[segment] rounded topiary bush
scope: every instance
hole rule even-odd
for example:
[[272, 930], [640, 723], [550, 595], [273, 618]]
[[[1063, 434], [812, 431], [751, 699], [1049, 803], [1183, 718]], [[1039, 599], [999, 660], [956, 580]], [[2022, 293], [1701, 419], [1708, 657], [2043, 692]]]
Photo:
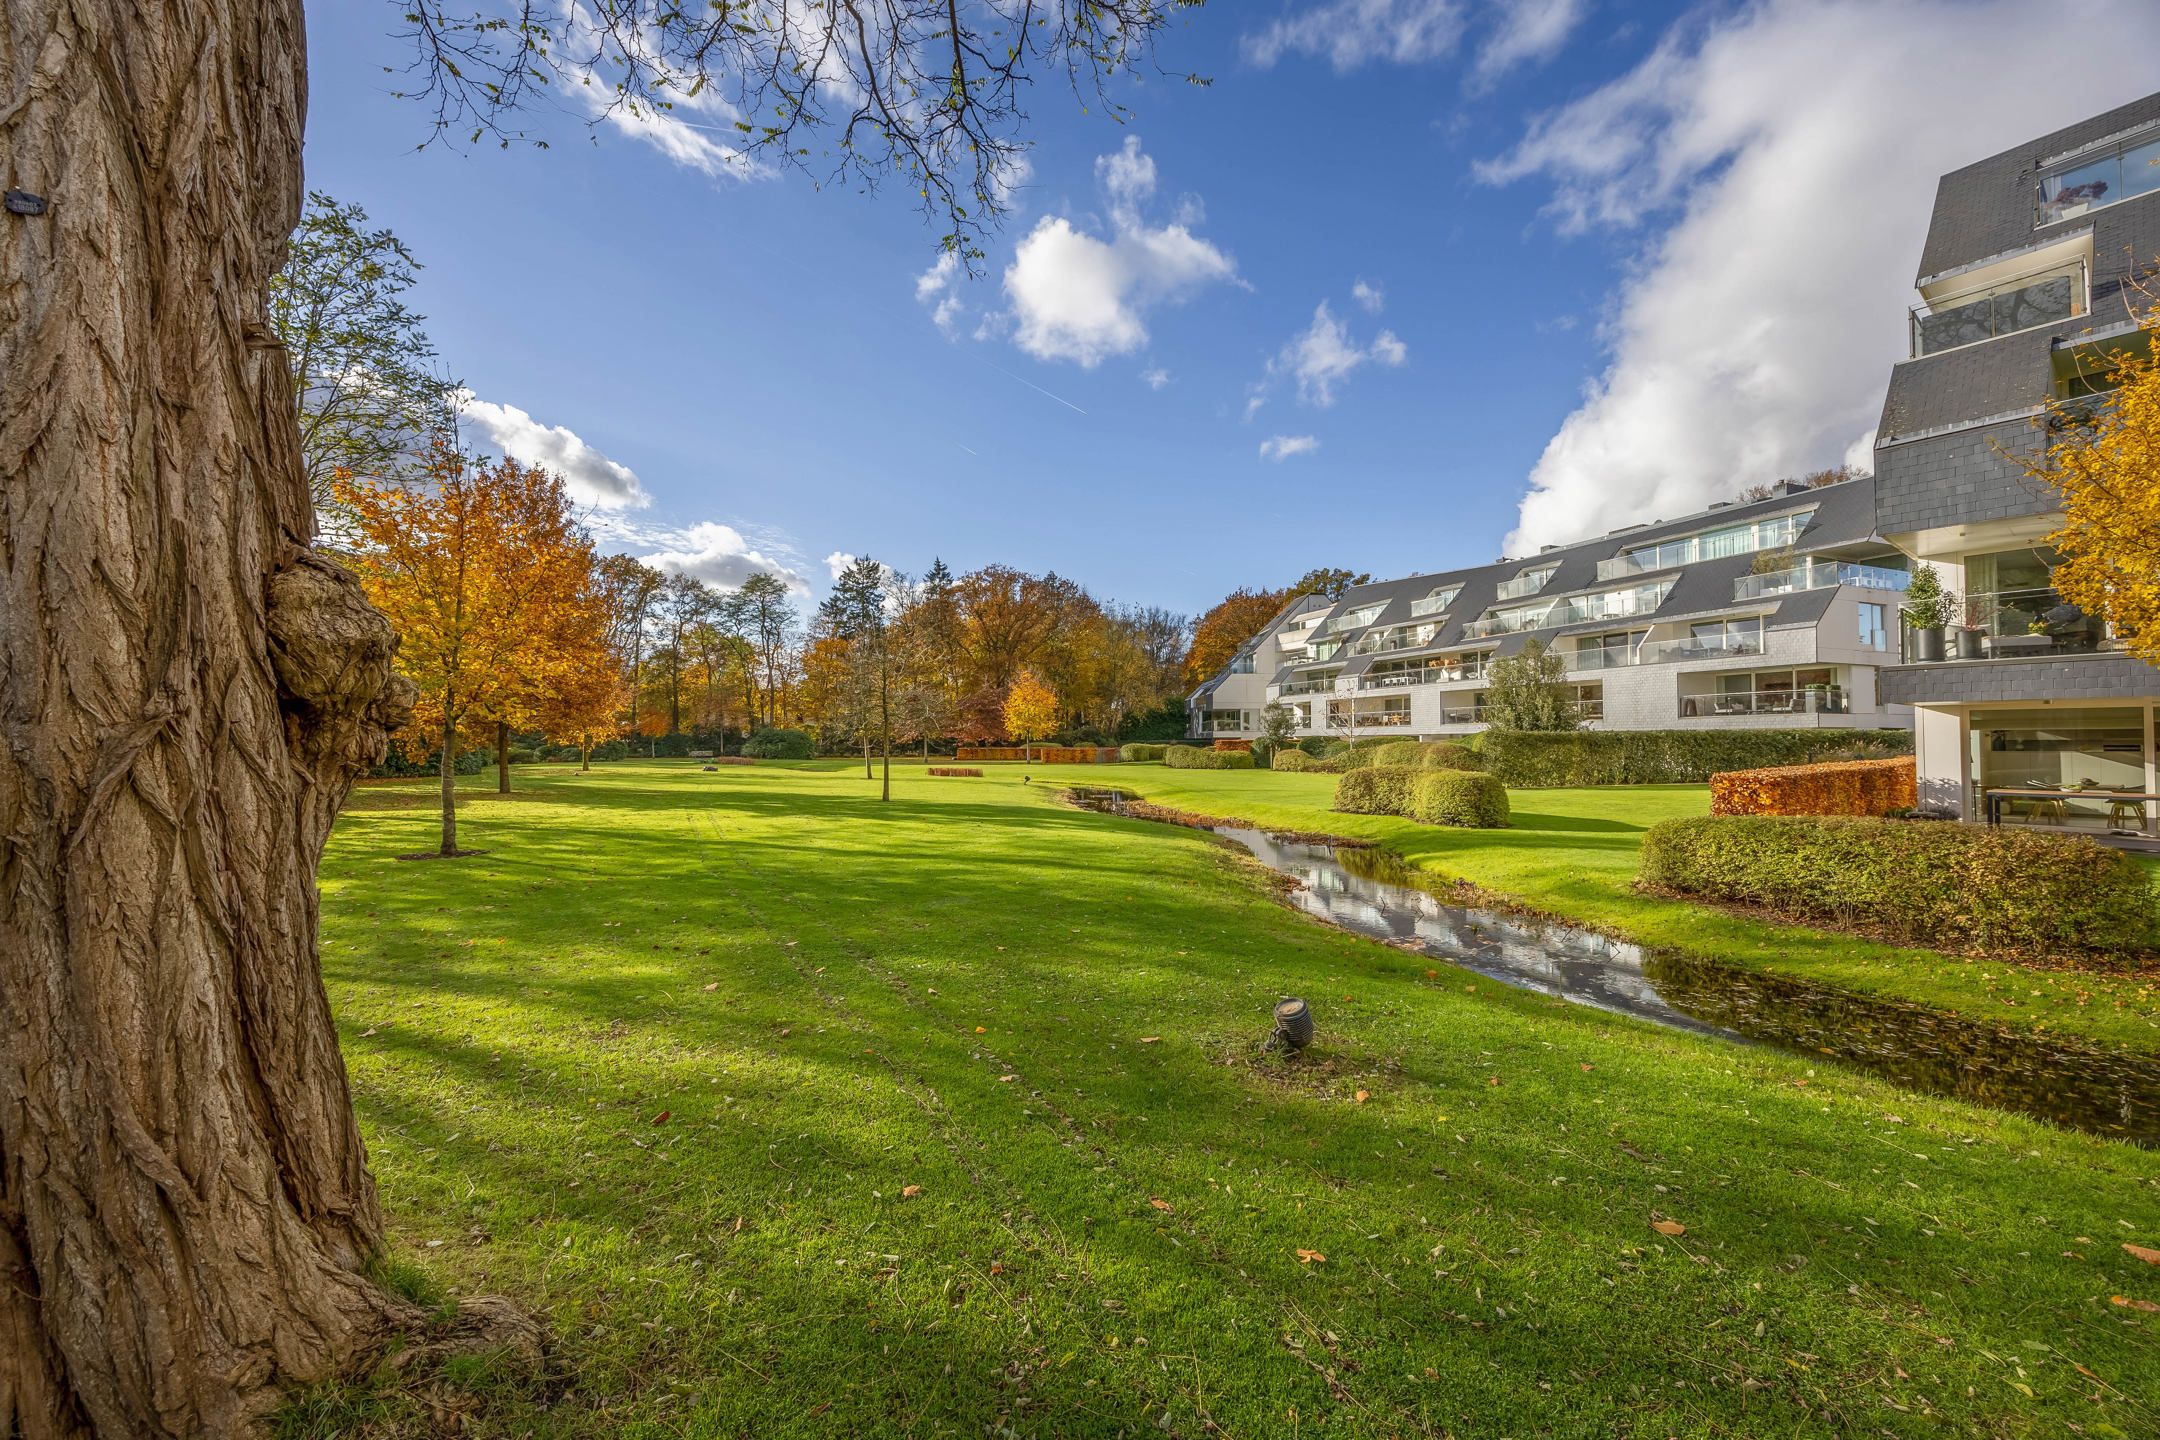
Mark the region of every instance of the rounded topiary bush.
[[1276, 771], [1301, 773], [1324, 770], [1325, 763], [1301, 749], [1286, 749], [1276, 753], [1272, 758], [1270, 768]]
[[1410, 812], [1412, 781], [1420, 772], [1405, 766], [1366, 765], [1345, 771], [1338, 784], [1331, 809], [1341, 813], [1407, 816]]
[[1169, 748], [1166, 744], [1152, 743], [1132, 743], [1121, 746], [1119, 752], [1119, 760], [1130, 763], [1161, 762], [1164, 758], [1165, 751]]
[[744, 756], [765, 759], [810, 759], [814, 753], [814, 739], [805, 731], [783, 727], [763, 729], [754, 732], [742, 743], [741, 752]]
[[1411, 790], [1410, 817], [1422, 823], [1484, 828], [1505, 828], [1509, 823], [1510, 809], [1507, 791], [1496, 777], [1473, 770], [1433, 769], [1418, 773]]
[[1252, 769], [1256, 765], [1250, 752], [1223, 750], [1184, 745], [1175, 745], [1167, 748], [1161, 762], [1173, 768], [1229, 770], [1234, 769]]
[[1878, 818], [1729, 816], [1667, 820], [1651, 827], [1644, 837], [1640, 881], [1646, 887], [1677, 894], [1768, 907], [1784, 914], [1835, 924], [1866, 926], [1897, 938], [1963, 949], [2042, 951], [2081, 950], [2128, 957], [2151, 949], [2156, 939], [2156, 914], [2145, 871], [2135, 858], [2082, 837], [1961, 824], [1922, 824]]

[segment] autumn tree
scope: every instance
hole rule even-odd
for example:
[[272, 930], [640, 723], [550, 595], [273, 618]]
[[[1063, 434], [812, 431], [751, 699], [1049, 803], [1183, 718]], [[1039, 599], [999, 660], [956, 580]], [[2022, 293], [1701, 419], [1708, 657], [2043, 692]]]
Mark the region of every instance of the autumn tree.
[[387, 616], [399, 642], [398, 668], [418, 685], [419, 697], [404, 739], [415, 755], [437, 748], [441, 791], [441, 856], [458, 856], [454, 765], [462, 737], [483, 722], [497, 730], [532, 717], [566, 652], [598, 662], [600, 617], [591, 592], [591, 545], [576, 525], [561, 479], [507, 458], [493, 465], [472, 465], [444, 443], [436, 443], [424, 485], [403, 485], [347, 479], [335, 482], [335, 497], [351, 516], [360, 547], [354, 561], [370, 601]]
[[1220, 671], [1250, 639], [1261, 631], [1291, 597], [1292, 592], [1240, 588], [1203, 614], [1195, 624], [1185, 668], [1187, 680], [1196, 685]]
[[419, 263], [389, 229], [371, 227], [363, 209], [312, 191], [283, 267], [269, 282], [269, 319], [290, 368], [305, 476], [319, 520], [331, 534], [345, 538], [331, 486], [340, 475], [376, 482], [419, 477], [427, 464], [430, 442], [447, 434], [454, 384], [436, 374], [437, 354], [423, 327], [424, 317], [410, 310], [403, 296], [416, 284]]
[[2062, 507], [2062, 521], [2047, 542], [2061, 552], [2051, 582], [2064, 601], [2106, 621], [2128, 651], [2151, 663], [2160, 664], [2160, 305], [2143, 310], [2137, 339], [2114, 347], [2102, 372], [2105, 402], [2052, 412], [2040, 422], [2051, 431], [2027, 464], [2028, 472], [2053, 489]]
[[718, 599], [712, 589], [696, 577], [678, 573], [667, 577], [656, 598], [655, 611], [663, 642], [663, 651], [668, 688], [668, 734], [682, 734], [682, 681], [687, 658], [686, 644], [694, 629], [715, 613]]
[[635, 726], [635, 708], [641, 689], [641, 672], [649, 618], [667, 578], [663, 572], [630, 556], [615, 554], [600, 557], [595, 563], [594, 584], [604, 611], [603, 641], [627, 676], [625, 704], [633, 708], [628, 723]]
[[1010, 687], [1002, 706], [1003, 727], [1008, 735], [1023, 742], [1024, 761], [1032, 759], [1028, 748], [1034, 740], [1046, 738], [1056, 731], [1059, 715], [1057, 694], [1033, 671], [1023, 671]]
[[[13, 723], [0, 774], [0, 1121], [0, 1435], [148, 1439], [234, 1433], [262, 1414], [283, 1386], [340, 1375], [423, 1314], [369, 1277], [385, 1237], [318, 968], [315, 867], [351, 780], [377, 761], [411, 694], [392, 672], [393, 635], [351, 578], [318, 556], [291, 377], [266, 305], [301, 210], [306, 46], [299, 0], [201, 0], [149, 7], [116, 0], [8, 0], [0, 40], [11, 83], [0, 107], [12, 188], [21, 190], [0, 256], [0, 682]], [[1012, 20], [1002, 9], [899, 0], [877, 45], [845, 45], [852, 7], [791, 8], [760, 0], [714, 9], [653, 0], [500, 12], [402, 0], [380, 12], [414, 36], [425, 86], [440, 78], [438, 120], [462, 124], [468, 101], [500, 125], [545, 77], [643, 107], [715, 81], [754, 125], [742, 146], [808, 165], [835, 154], [866, 183], [896, 173], [943, 216], [954, 249], [999, 217], [1023, 147], [1023, 87], [1045, 74], [1086, 88], [1143, 57], [1176, 0], [1106, 0]], [[609, 44], [558, 43], [595, 13], [618, 32]], [[512, 1334], [509, 1312], [468, 1301], [461, 1321]], [[851, 97], [938, 96], [856, 116]]]
[[1371, 583], [1371, 574], [1338, 568], [1315, 567], [1290, 586], [1286, 597], [1307, 594], [1319, 595], [1332, 600], [1339, 600], [1350, 588]]
[[729, 610], [752, 648], [757, 666], [762, 674], [763, 722], [768, 728], [779, 723], [778, 702], [782, 679], [788, 665], [788, 650], [799, 628], [786, 584], [770, 573], [760, 572], [749, 576], [731, 598]]

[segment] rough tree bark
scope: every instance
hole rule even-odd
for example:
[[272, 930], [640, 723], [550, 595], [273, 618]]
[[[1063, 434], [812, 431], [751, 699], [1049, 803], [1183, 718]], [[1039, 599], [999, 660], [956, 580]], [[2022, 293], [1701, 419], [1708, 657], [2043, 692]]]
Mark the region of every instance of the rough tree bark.
[[444, 695], [444, 718], [441, 729], [439, 756], [439, 782], [441, 821], [440, 855], [451, 857], [458, 855], [456, 822], [455, 759], [457, 734], [451, 694]]
[[44, 215], [0, 214], [0, 1055], [0, 1436], [217, 1436], [247, 1429], [283, 1383], [334, 1375], [414, 1315], [362, 1274], [382, 1227], [318, 966], [316, 865], [339, 804], [411, 706], [411, 685], [392, 676], [393, 637], [348, 573], [316, 557], [285, 360], [266, 323], [265, 287], [300, 211], [304, 52], [301, 0], [0, 0], [0, 130], [6, 185], [47, 198]]

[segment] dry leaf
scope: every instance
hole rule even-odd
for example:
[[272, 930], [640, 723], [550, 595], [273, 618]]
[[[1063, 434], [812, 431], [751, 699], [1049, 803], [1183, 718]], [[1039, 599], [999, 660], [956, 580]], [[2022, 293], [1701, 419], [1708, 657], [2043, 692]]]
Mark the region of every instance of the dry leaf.
[[1158, 1197], [1151, 1197], [1149, 1203], [1155, 1208], [1164, 1212], [1172, 1212], [1174, 1208], [1170, 1203]]
[[2160, 1265], [2160, 1250], [2127, 1242], [2124, 1242], [2122, 1248], [2132, 1256], [2149, 1264]]
[[1355, 1092], [1354, 1101], [1361, 1104], [1367, 1101], [1369, 1097], [1369, 1092], [1363, 1089], [1360, 1089]]
[[989, 1273], [994, 1276], [1004, 1273], [1005, 1268], [1001, 1262], [993, 1262], [989, 1268]]
[[1013, 1074], [1006, 1074], [998, 1077], [1000, 1083], [1010, 1083], [1016, 1080], [1017, 1076]]
[[2160, 1313], [2160, 1305], [2147, 1300], [2116, 1295], [2110, 1297], [2111, 1303], [2117, 1306], [2125, 1307], [2148, 1313]]
[[716, 991], [719, 987], [719, 981], [706, 984], [703, 988], [706, 992]]
[[663, 1110], [652, 1118], [650, 1124], [657, 1127], [665, 1124], [671, 1117], [671, 1112], [667, 1110]]
[[974, 1030], [974, 1033], [978, 1034], [982, 1034], [986, 1033], [986, 1027], [978, 1025]]
[[1303, 1264], [1325, 1263], [1327, 1257], [1321, 1252], [1317, 1250], [1298, 1248], [1296, 1252], [1298, 1258]]
[[1500, 1085], [1500, 1079], [1496, 1076], [1491, 1076], [1488, 1081], [1489, 1086], [1496, 1087]]
[[903, 1198], [914, 1198], [920, 1195], [922, 1187], [918, 1184], [909, 1184], [902, 1187], [901, 1194]]
[[1159, 1043], [1161, 1037], [1157, 1036], [1145, 1036], [1140, 1038], [1139, 1043], [1146, 1045]]
[[1679, 1222], [1668, 1219], [1658, 1219], [1651, 1222], [1651, 1227], [1660, 1234], [1671, 1236], [1679, 1236], [1686, 1233], [1686, 1227]]
[[778, 1031], [779, 1037], [783, 1038], [788, 1037], [791, 1033], [791, 1027], [784, 1027]]

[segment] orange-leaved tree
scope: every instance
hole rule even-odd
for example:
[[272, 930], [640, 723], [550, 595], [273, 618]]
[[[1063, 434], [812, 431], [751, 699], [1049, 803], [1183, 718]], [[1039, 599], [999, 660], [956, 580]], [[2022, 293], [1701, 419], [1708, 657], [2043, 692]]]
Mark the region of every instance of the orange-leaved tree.
[[2054, 488], [2063, 507], [2063, 521], [2049, 541], [2063, 557], [2052, 571], [2053, 586], [2065, 600], [2094, 616], [2104, 617], [2130, 651], [2149, 662], [2160, 663], [2160, 305], [2146, 309], [2137, 339], [2116, 349], [2109, 359], [2107, 401], [2067, 424], [2059, 412], [2047, 418], [2059, 429], [2028, 467], [2031, 474]]
[[1033, 670], [1025, 670], [1016, 679], [1005, 697], [1002, 711], [1004, 727], [1010, 736], [1023, 741], [1024, 760], [1032, 758], [1029, 748], [1033, 740], [1047, 737], [1055, 731], [1058, 718], [1058, 696]]
[[1240, 588], [1208, 611], [1197, 621], [1186, 663], [1186, 678], [1194, 684], [1206, 680], [1228, 663], [1240, 648], [1266, 625], [1291, 597], [1291, 590], [1256, 590]]
[[601, 651], [591, 543], [575, 522], [561, 480], [547, 471], [505, 459], [493, 465], [474, 464], [445, 443], [432, 447], [422, 482], [402, 486], [342, 477], [335, 486], [336, 499], [351, 515], [361, 548], [355, 564], [370, 600], [388, 617], [399, 640], [397, 667], [420, 687], [412, 721], [401, 737], [410, 754], [439, 748], [442, 814], [441, 855], [457, 855], [454, 766], [461, 740], [479, 727], [529, 723], [564, 670]]

